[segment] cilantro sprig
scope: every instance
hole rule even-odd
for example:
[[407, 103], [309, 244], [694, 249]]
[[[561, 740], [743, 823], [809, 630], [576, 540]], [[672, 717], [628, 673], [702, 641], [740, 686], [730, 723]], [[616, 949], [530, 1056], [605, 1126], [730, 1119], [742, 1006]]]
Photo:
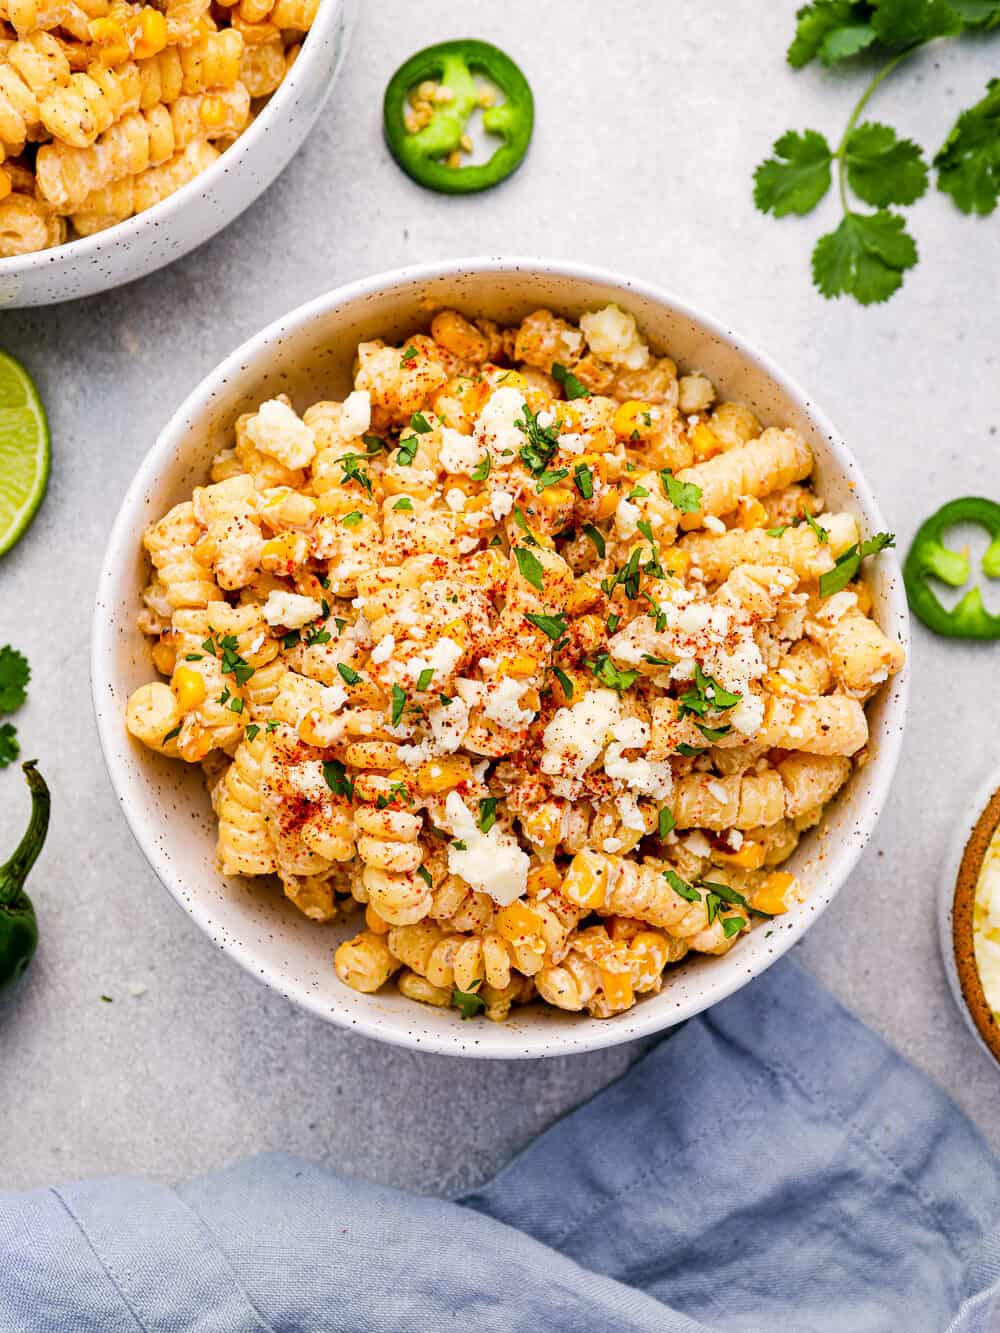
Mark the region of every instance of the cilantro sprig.
[[[863, 305], [887, 301], [901, 286], [906, 272], [918, 263], [918, 249], [897, 207], [911, 205], [926, 193], [930, 176], [922, 147], [879, 121], [861, 121], [861, 114], [880, 85], [902, 62], [933, 40], [1000, 25], [1000, 0], [813, 0], [798, 10], [795, 36], [787, 52], [790, 66], [798, 70], [815, 60], [829, 69], [860, 55], [878, 60], [878, 66], [852, 111], [836, 148], [817, 129], [789, 130], [775, 141], [771, 154], [754, 172], [754, 201], [759, 210], [777, 217], [810, 214], [828, 194], [836, 176], [842, 218], [836, 227], [819, 238], [813, 250], [812, 270], [814, 285], [827, 299], [848, 295]], [[994, 79], [983, 99], [962, 113], [935, 158], [937, 185], [964, 213], [991, 213], [1000, 197], [1000, 80]], [[876, 210], [871, 213], [855, 206], [855, 200]]]

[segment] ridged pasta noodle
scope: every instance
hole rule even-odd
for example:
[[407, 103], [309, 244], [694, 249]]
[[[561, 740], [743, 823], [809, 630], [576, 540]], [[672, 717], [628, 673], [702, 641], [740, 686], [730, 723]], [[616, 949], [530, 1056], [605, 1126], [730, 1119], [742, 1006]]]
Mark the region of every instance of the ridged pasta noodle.
[[[362, 343], [352, 393], [304, 406], [278, 395], [239, 417], [205, 484], [148, 528], [144, 541], [154, 568], [138, 619], [163, 679], [139, 687], [126, 706], [127, 729], [157, 753], [204, 765], [219, 820], [220, 872], [276, 877], [294, 906], [318, 924], [363, 911], [363, 929], [337, 946], [333, 965], [344, 984], [370, 994], [393, 979], [405, 999], [502, 1020], [530, 999], [608, 1019], [669, 984], [670, 968], [691, 953], [725, 954], [761, 920], [790, 910], [808, 888], [782, 866], [866, 756], [866, 701], [904, 658], [871, 617], [872, 597], [861, 580], [824, 599], [819, 579], [861, 536], [852, 514], [827, 514], [809, 485], [813, 454], [794, 431], [765, 426], [742, 404], [721, 400], [706, 375], [652, 355], [630, 314], [609, 306], [571, 321], [537, 310], [513, 330], [448, 309], [400, 344]], [[279, 21], [284, 2], [242, 0], [233, 18], [243, 32]], [[588, 386], [587, 396], [564, 399], [555, 361]]]

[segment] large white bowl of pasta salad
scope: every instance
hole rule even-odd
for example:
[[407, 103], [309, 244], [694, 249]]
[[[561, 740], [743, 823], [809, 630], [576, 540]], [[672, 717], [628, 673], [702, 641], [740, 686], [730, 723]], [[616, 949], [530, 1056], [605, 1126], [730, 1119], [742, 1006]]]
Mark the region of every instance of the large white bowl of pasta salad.
[[898, 565], [880, 536], [886, 527], [854, 457], [807, 394], [726, 327], [649, 285], [572, 264], [482, 258], [399, 271], [331, 292], [270, 325], [213, 371], [170, 420], [125, 497], [105, 555], [94, 624], [92, 686], [110, 778], [141, 848], [178, 903], [241, 965], [311, 1012], [379, 1039], [435, 1051], [510, 1058], [564, 1054], [626, 1041], [677, 1024], [746, 984], [799, 939], [840, 889], [872, 831], [897, 763], [905, 706], [907, 614]]
[[0, 307], [48, 304], [96, 293], [143, 276], [188, 252], [233, 220], [272, 182], [300, 145], [324, 105], [344, 56], [354, 0], [243, 0], [233, 5], [212, 5], [209, 0], [167, 0], [123, 6], [104, 0], [47, 5], [38, 0], [21, 0], [8, 6], [0, 64]]

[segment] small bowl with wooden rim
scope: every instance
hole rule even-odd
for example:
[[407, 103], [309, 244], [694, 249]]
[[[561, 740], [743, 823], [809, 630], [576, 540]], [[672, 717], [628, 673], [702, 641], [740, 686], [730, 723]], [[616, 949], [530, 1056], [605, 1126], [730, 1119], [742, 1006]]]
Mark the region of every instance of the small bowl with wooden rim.
[[[990, 1004], [982, 973], [984, 937], [981, 884], [992, 864], [1000, 877], [1000, 772], [995, 772], [979, 792], [967, 818], [956, 831], [939, 897], [939, 936], [948, 980], [955, 999], [968, 1025], [985, 1051], [996, 1061], [1000, 1061], [1000, 1015]], [[1000, 1011], [1000, 947], [997, 943], [998, 978], [996, 1000]]]

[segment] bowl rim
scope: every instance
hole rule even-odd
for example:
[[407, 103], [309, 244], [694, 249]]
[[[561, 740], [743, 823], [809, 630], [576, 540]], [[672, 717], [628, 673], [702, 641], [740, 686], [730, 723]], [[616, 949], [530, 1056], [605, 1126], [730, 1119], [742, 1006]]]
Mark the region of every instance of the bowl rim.
[[986, 997], [975, 955], [974, 906], [979, 877], [985, 855], [994, 836], [1000, 828], [1000, 771], [994, 771], [977, 789], [967, 817], [957, 823], [951, 837], [940, 888], [939, 940], [946, 972], [952, 994], [967, 1025], [995, 1067], [1000, 1063], [1000, 1028]]
[[[112, 590], [120, 560], [134, 558], [132, 531], [144, 516], [144, 499], [152, 482], [172, 464], [177, 444], [189, 434], [191, 420], [203, 413], [221, 384], [231, 381], [269, 345], [335, 309], [402, 286], [477, 273], [525, 273], [607, 285], [620, 291], [623, 302], [632, 293], [696, 322], [770, 377], [824, 436], [841, 470], [851, 476], [852, 492], [860, 516], [881, 531], [886, 526], [858, 461], [824, 412], [793, 378], [746, 338], [691, 303], [650, 282], [590, 264], [521, 256], [477, 256], [406, 266], [369, 275], [323, 293], [272, 321], [229, 354], [184, 398], [142, 460], [122, 500], [112, 526], [98, 579], [91, 642], [91, 687], [100, 744], [113, 789], [140, 850], [175, 901], [211, 939], [210, 912], [193, 893], [185, 899], [179, 878], [136, 791], [123, 781], [115, 748], [121, 744], [121, 718], [103, 707], [111, 679], [116, 637], [104, 608], [113, 601]], [[828, 892], [809, 898], [813, 912], [800, 929], [780, 932], [767, 956], [743, 975], [705, 985], [700, 996], [679, 1005], [666, 1016], [653, 1005], [637, 1005], [615, 1020], [589, 1020], [586, 1026], [567, 1028], [549, 1048], [535, 1049], [527, 1045], [495, 1047], [485, 1038], [459, 1046], [442, 1034], [425, 1031], [416, 1036], [404, 1025], [390, 1026], [364, 1013], [337, 1012], [315, 995], [225, 936], [219, 946], [253, 977], [317, 1017], [384, 1043], [437, 1054], [495, 1059], [547, 1058], [608, 1048], [668, 1030], [727, 998], [768, 968], [804, 935], [839, 893], [869, 841], [890, 790], [900, 756], [908, 703], [910, 671], [910, 622], [898, 558], [890, 548], [881, 554], [894, 567], [887, 594], [887, 628], [906, 650], [906, 662], [886, 699], [887, 721], [874, 760], [875, 778], [852, 824], [852, 836], [838, 847], [835, 876]]]
[[0, 278], [9, 279], [57, 265], [82, 264], [97, 257], [110, 240], [125, 246], [150, 226], [169, 225], [176, 214], [182, 211], [190, 200], [214, 185], [223, 174], [240, 168], [269, 129], [271, 120], [283, 114], [285, 105], [294, 95], [307, 70], [318, 61], [325, 44], [320, 39], [310, 45], [309, 39], [315, 32], [319, 38], [327, 36], [350, 0], [319, 0], [317, 15], [302, 42], [299, 55], [261, 111], [224, 154], [185, 184], [151, 207], [103, 230], [25, 255], [0, 257]]

